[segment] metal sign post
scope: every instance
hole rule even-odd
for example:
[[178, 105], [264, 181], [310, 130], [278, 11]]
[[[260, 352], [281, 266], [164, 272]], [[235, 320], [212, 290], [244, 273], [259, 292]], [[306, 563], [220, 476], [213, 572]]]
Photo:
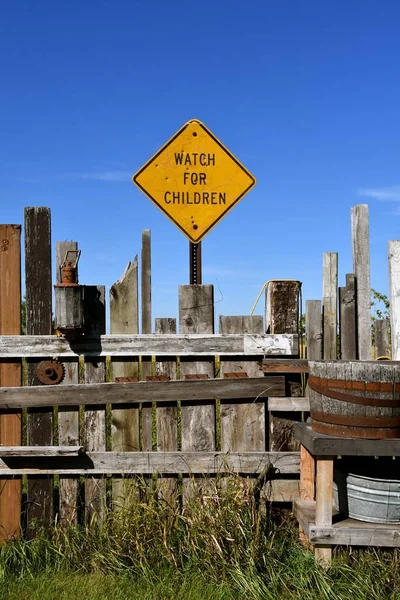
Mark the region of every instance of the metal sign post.
[[189, 241], [189, 263], [190, 281], [190, 285], [198, 285], [202, 284], [202, 267], [201, 246], [201, 242], [195, 244]]

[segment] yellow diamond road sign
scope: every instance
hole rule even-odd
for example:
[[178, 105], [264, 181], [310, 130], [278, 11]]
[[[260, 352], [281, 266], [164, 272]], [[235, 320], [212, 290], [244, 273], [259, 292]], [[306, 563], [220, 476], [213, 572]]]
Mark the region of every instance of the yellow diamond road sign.
[[193, 243], [198, 243], [257, 182], [250, 173], [214, 135], [199, 120], [190, 120], [134, 175], [133, 181], [173, 222]]

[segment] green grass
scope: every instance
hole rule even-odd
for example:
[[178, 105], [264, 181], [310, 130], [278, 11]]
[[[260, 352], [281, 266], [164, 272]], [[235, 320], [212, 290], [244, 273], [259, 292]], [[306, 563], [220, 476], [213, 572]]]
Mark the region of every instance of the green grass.
[[55, 527], [51, 534], [39, 534], [35, 540], [10, 543], [0, 547], [0, 598], [5, 599], [82, 599], [199, 600], [320, 600], [400, 600], [400, 552], [396, 550], [376, 551], [372, 549], [335, 551], [332, 567], [327, 571], [315, 562], [312, 552], [304, 550], [298, 541], [297, 526], [286, 516], [272, 515], [257, 503], [252, 489], [239, 478], [233, 477], [214, 483], [206, 479], [198, 481], [204, 492], [195, 494], [182, 510], [176, 502], [172, 506], [152, 494], [141, 502], [135, 494], [129, 507], [109, 515], [101, 525], [94, 521], [86, 527]]

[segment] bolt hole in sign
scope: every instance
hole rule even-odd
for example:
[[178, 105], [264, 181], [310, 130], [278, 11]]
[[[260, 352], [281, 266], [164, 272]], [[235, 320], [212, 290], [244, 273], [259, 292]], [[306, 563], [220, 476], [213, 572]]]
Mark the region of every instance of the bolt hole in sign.
[[197, 120], [190, 120], [133, 176], [133, 181], [178, 228], [194, 243], [198, 243], [244, 196], [256, 183], [255, 178], [238, 160], [211, 132], [204, 124]]

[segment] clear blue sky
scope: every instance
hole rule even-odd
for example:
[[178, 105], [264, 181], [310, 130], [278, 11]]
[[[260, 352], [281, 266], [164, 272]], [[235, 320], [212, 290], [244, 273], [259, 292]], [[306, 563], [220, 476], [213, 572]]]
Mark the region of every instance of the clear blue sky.
[[400, 95], [400, 3], [396, 0], [281, 1], [259, 0], [205, 0], [201, 2], [116, 0], [2, 2], [0, 29], [1, 82], [0, 111], [0, 222], [22, 223], [24, 206], [50, 206], [52, 211], [53, 241], [77, 239], [82, 249], [80, 283], [110, 285], [121, 276], [127, 263], [140, 250], [142, 229], [152, 230], [153, 288], [153, 316], [177, 316], [177, 284], [188, 283], [188, 243], [184, 235], [131, 183], [131, 176], [189, 118], [201, 119], [258, 179], [256, 186], [203, 241], [203, 282], [215, 284], [216, 314], [248, 314], [263, 282], [272, 278], [296, 278], [304, 282], [304, 299], [321, 298], [322, 252], [339, 251], [340, 285], [351, 270], [350, 207], [358, 203], [369, 203], [371, 223], [372, 285], [383, 292], [387, 291], [387, 240], [400, 238], [400, 123], [399, 119]]

